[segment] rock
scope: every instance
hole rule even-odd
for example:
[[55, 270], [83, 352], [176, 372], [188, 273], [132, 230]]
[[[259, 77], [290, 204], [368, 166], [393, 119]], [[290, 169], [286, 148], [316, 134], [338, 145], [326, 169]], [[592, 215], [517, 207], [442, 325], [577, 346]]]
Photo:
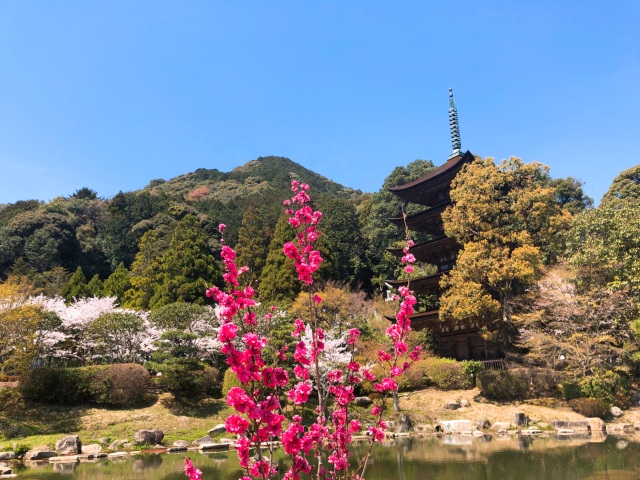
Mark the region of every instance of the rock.
[[10, 460], [15, 458], [15, 452], [11, 451], [7, 451], [3, 452], [0, 452], [0, 461], [5, 460]]
[[[25, 453], [24, 460], [28, 461], [33, 460], [41, 460], [50, 458], [58, 456], [57, 452], [51, 451], [45, 446], [46, 450], [31, 450]], [[38, 448], [40, 447], [35, 447]]]
[[412, 424], [410, 419], [408, 415], [404, 413], [403, 412], [400, 416], [396, 430], [397, 433], [403, 433], [408, 432], [412, 430]]
[[223, 433], [226, 433], [226, 429], [225, 424], [219, 424], [215, 426], [215, 427], [208, 431], [208, 434], [211, 435], [215, 435]]
[[185, 446], [175, 446], [167, 449], [167, 453], [172, 453], [183, 452], [187, 451], [187, 447]]
[[459, 409], [461, 405], [456, 401], [450, 401], [446, 402], [443, 408], [450, 410], [455, 410]]
[[233, 439], [225, 438], [224, 437], [219, 439], [218, 440], [219, 443], [234, 444], [237, 442]]
[[468, 400], [464, 399], [463, 399], [459, 401], [461, 408], [466, 408], [470, 406], [470, 402]]
[[213, 444], [214, 442], [210, 435], [206, 435], [194, 441], [193, 444], [200, 446], [208, 444]]
[[203, 451], [218, 450], [229, 450], [230, 446], [230, 444], [226, 443], [210, 443], [208, 444], [202, 444], [199, 449]]
[[415, 432], [426, 433], [434, 433], [436, 430], [434, 425], [428, 424], [419, 424], [414, 427]]
[[78, 435], [69, 435], [60, 439], [56, 442], [55, 449], [56, 452], [61, 455], [76, 455], [82, 453], [82, 444]]
[[85, 454], [96, 454], [101, 453], [103, 448], [102, 445], [98, 444], [90, 444], [82, 447], [82, 453]]
[[514, 412], [512, 415], [512, 422], [515, 426], [517, 428], [522, 427], [526, 427], [527, 425], [527, 418], [525, 413], [523, 412]]
[[104, 438], [100, 438], [96, 441], [99, 441], [97, 442], [103, 445], [108, 445], [110, 443], [110, 439], [108, 438], [102, 437]]
[[620, 450], [624, 449], [628, 446], [629, 442], [627, 440], [623, 439], [616, 441], [616, 448]]
[[602, 432], [606, 431], [606, 425], [605, 423], [602, 419], [595, 417], [591, 418], [586, 419], [589, 423], [590, 430], [592, 433], [595, 432]]
[[66, 456], [61, 456], [51, 457], [47, 460], [51, 463], [75, 463], [79, 461], [79, 455], [64, 455]]
[[611, 415], [615, 418], [620, 418], [624, 413], [619, 407], [615, 406], [612, 406], [610, 410]]
[[489, 429], [491, 425], [488, 419], [480, 419], [478, 420], [477, 420], [475, 425], [477, 430], [484, 430]]
[[370, 406], [373, 402], [373, 400], [366, 396], [362, 396], [360, 397], [356, 397], [354, 401], [355, 405], [358, 406], [362, 407], [366, 407]]
[[451, 433], [472, 432], [473, 430], [472, 424], [470, 420], [439, 420], [435, 431], [439, 431], [443, 433]]
[[507, 434], [508, 430], [507, 430], [503, 428], [502, 428], [498, 430], [498, 434], [503, 436]]
[[521, 431], [521, 434], [524, 435], [529, 436], [534, 435], [538, 435], [542, 433], [542, 430], [533, 428], [529, 429], [525, 429]]
[[606, 424], [606, 432], [609, 434], [618, 434], [633, 433], [634, 429], [633, 425], [628, 423], [617, 423], [613, 424]]
[[185, 440], [178, 440], [173, 443], [173, 447], [188, 447], [190, 444], [191, 443]]
[[12, 473], [12, 469], [8, 464], [1, 462], [0, 463], [0, 475], [11, 475]]
[[490, 430], [494, 431], [498, 431], [503, 430], [507, 431], [512, 428], [511, 427], [511, 423], [509, 422], [495, 422], [491, 425]]
[[139, 445], [137, 443], [133, 442], [126, 442], [121, 444], [121, 447], [125, 449], [130, 450], [135, 448]]
[[120, 440], [116, 440], [109, 444], [107, 448], [110, 450], [115, 451], [119, 450], [120, 446], [123, 444], [128, 442], [128, 440], [126, 439], [122, 439]]
[[158, 429], [152, 430], [140, 430], [135, 433], [133, 438], [135, 442], [139, 444], [143, 444], [154, 445], [160, 443], [164, 437], [164, 433]]

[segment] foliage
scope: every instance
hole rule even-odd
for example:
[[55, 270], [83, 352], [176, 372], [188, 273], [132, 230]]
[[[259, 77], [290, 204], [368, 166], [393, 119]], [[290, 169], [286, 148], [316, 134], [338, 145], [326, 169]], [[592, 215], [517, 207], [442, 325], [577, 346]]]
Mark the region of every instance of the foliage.
[[131, 287], [131, 283], [129, 273], [124, 264], [121, 262], [116, 269], [103, 283], [102, 296], [111, 296], [115, 297], [119, 305], [123, 305], [125, 298], [125, 294]]
[[242, 384], [238, 378], [235, 372], [231, 369], [227, 369], [224, 374], [223, 381], [222, 390], [222, 394], [224, 398], [226, 398], [230, 390], [235, 387], [242, 387]]
[[570, 215], [562, 210], [556, 201], [554, 189], [549, 186], [548, 168], [538, 163], [525, 164], [519, 159], [513, 157], [496, 165], [492, 159], [478, 160], [464, 167], [452, 183], [451, 197], [454, 203], [443, 215], [446, 234], [457, 239], [463, 245], [454, 268], [443, 282], [446, 290], [440, 300], [440, 313], [442, 317], [458, 320], [475, 319], [487, 324], [508, 326], [512, 315], [513, 297], [538, 278], [543, 264], [554, 259], [560, 252], [559, 235], [568, 224]]
[[569, 406], [576, 412], [586, 417], [592, 418], [594, 417], [605, 418], [609, 413], [610, 409], [610, 405], [606, 400], [598, 398], [582, 398], [575, 398], [569, 401]]
[[480, 373], [477, 378], [477, 384], [483, 396], [491, 400], [504, 401], [520, 400], [525, 397], [528, 389], [524, 381], [523, 381], [511, 372], [507, 370], [488, 370]]
[[143, 354], [142, 348], [144, 336], [147, 330], [147, 326], [145, 320], [133, 312], [121, 311], [112, 311], [101, 315], [90, 323], [87, 328], [87, 337], [96, 344], [94, 355], [101, 358], [107, 363], [123, 363], [139, 361]]
[[301, 290], [300, 286], [295, 277], [293, 260], [282, 255], [282, 246], [286, 243], [294, 239], [295, 233], [290, 225], [286, 216], [283, 216], [278, 220], [273, 237], [270, 244], [265, 266], [264, 266], [260, 280], [260, 285], [259, 294], [261, 299], [266, 302], [273, 303], [287, 303], [292, 301]]
[[616, 405], [622, 408], [627, 408], [629, 405], [629, 386], [626, 376], [612, 370], [606, 371], [598, 371], [593, 375], [580, 379], [578, 383], [582, 396], [590, 398], [601, 399], [606, 400], [608, 403]]
[[242, 218], [242, 224], [239, 230], [238, 237], [237, 252], [239, 264], [246, 265], [249, 269], [249, 275], [254, 279], [259, 279], [265, 265], [272, 233], [265, 223], [264, 215], [261, 215], [259, 210], [255, 203], [251, 202], [247, 207]]
[[600, 207], [616, 209], [626, 206], [636, 206], [640, 205], [640, 165], [637, 165], [620, 173], [613, 181], [609, 189], [603, 197], [601, 202]]
[[551, 180], [550, 184], [555, 190], [556, 199], [559, 205], [565, 210], [569, 211], [572, 215], [576, 215], [592, 208], [593, 208], [593, 199], [584, 194], [582, 187], [583, 183], [572, 177], [568, 177], [564, 179], [557, 179]]
[[89, 402], [93, 399], [95, 393], [94, 373], [106, 367], [61, 368], [44, 367], [26, 370], [20, 375], [19, 388], [24, 398], [33, 402], [52, 403], [63, 405], [70, 405]]
[[472, 388], [473, 384], [472, 377], [464, 371], [463, 364], [453, 359], [445, 358], [431, 358], [425, 360], [426, 364], [426, 374], [428, 382], [433, 385], [442, 390], [451, 390]]
[[139, 404], [143, 402], [148, 391], [149, 379], [149, 375], [146, 369], [138, 364], [115, 364], [95, 372], [92, 380], [94, 392], [92, 400], [97, 403], [101, 403], [118, 406], [130, 406]]
[[87, 281], [81, 267], [78, 267], [63, 290], [62, 294], [67, 302], [84, 298], [90, 296], [91, 292], [87, 284]]

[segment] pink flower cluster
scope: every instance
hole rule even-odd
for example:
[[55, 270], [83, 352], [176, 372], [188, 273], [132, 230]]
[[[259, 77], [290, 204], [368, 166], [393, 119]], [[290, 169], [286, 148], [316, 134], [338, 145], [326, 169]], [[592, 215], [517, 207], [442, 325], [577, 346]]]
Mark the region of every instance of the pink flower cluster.
[[[226, 430], [238, 436], [236, 446], [240, 464], [246, 474], [241, 480], [269, 479], [276, 473], [271, 440], [280, 439], [285, 452], [290, 458], [290, 466], [282, 478], [286, 480], [299, 480], [301, 474], [310, 474], [315, 465], [317, 479], [343, 479], [362, 480], [373, 442], [383, 441], [386, 424], [382, 419], [386, 397], [399, 389], [395, 379], [419, 357], [420, 349], [416, 347], [405, 360], [408, 349], [406, 338], [411, 329], [410, 320], [416, 300], [409, 288], [400, 289], [401, 303], [396, 322], [387, 329], [387, 335], [391, 342], [390, 349], [378, 351], [378, 360], [389, 375], [377, 380], [371, 370], [355, 362], [354, 353], [361, 332], [357, 329], [348, 330], [345, 341], [351, 360], [342, 368], [334, 368], [326, 374], [326, 382], [320, 380], [320, 365], [325, 351], [325, 333], [318, 323], [316, 307], [323, 300], [312, 291], [313, 276], [322, 262], [322, 256], [313, 246], [319, 235], [318, 226], [323, 214], [310, 208], [309, 185], [293, 181], [291, 189], [295, 196], [284, 202], [290, 223], [296, 230], [296, 238], [283, 246], [283, 253], [294, 260], [299, 280], [306, 286], [309, 297], [309, 318], [307, 324], [301, 318], [295, 319], [292, 335], [296, 342], [293, 354], [284, 348], [278, 352], [275, 364], [266, 366], [263, 354], [269, 340], [257, 333], [261, 321], [269, 322], [271, 313], [259, 320], [255, 312], [254, 290], [248, 286], [240, 288], [239, 277], [247, 268], [236, 268], [234, 250], [224, 244], [222, 253], [225, 269], [224, 279], [231, 288], [227, 291], [212, 286], [206, 293], [220, 305], [221, 326], [218, 333], [227, 362], [242, 384], [228, 391], [227, 403], [237, 411], [225, 421]], [[368, 430], [371, 446], [364, 460], [356, 467], [350, 467], [349, 448], [353, 435], [362, 431], [362, 424], [351, 416], [350, 408], [354, 404], [356, 387], [364, 381], [371, 381], [384, 398], [370, 410], [374, 420]], [[301, 412], [315, 390], [318, 397], [317, 417], [311, 425], [303, 426]], [[279, 363], [290, 355], [296, 366], [289, 372]], [[281, 402], [290, 402], [293, 415], [287, 423]], [[407, 247], [402, 261], [409, 267], [416, 260], [408, 251], [412, 242]], [[189, 462], [185, 466], [186, 473], [199, 471]], [[319, 458], [325, 454], [329, 466], [323, 465]], [[304, 334], [310, 326], [311, 340]], [[256, 448], [256, 453], [250, 457], [250, 448]]]

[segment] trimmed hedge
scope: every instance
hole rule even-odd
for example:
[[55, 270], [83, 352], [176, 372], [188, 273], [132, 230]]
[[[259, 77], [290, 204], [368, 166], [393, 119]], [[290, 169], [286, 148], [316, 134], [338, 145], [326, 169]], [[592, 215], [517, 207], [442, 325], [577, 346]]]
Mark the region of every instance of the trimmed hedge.
[[465, 371], [463, 363], [447, 358], [432, 358], [426, 366], [426, 373], [429, 382], [438, 388], [444, 390], [468, 389], [473, 387], [473, 377]]
[[596, 417], [603, 418], [608, 415], [610, 409], [610, 405], [606, 400], [594, 398], [575, 398], [569, 401], [570, 407], [576, 412], [587, 417]]
[[477, 384], [480, 389], [483, 396], [489, 399], [500, 401], [505, 401], [516, 400], [525, 398], [528, 388], [525, 382], [517, 376], [511, 372], [506, 370], [490, 370], [481, 372], [477, 377]]
[[148, 390], [150, 381], [149, 374], [145, 368], [138, 364], [114, 364], [96, 373], [93, 378], [94, 390], [93, 401], [110, 405], [116, 405], [123, 406], [140, 404], [144, 401]]

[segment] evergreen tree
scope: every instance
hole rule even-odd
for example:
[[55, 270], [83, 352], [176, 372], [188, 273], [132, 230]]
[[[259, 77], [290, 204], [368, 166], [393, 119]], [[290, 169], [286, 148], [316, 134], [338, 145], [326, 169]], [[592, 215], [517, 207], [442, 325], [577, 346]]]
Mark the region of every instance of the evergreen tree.
[[91, 292], [87, 284], [87, 281], [81, 267], [78, 267], [74, 273], [70, 278], [62, 293], [67, 302], [90, 296]]
[[248, 266], [250, 271], [246, 273], [252, 279], [256, 279], [260, 278], [268, 254], [271, 235], [269, 230], [264, 224], [263, 217], [254, 203], [250, 202], [246, 209], [242, 219], [242, 224], [239, 230], [238, 238], [238, 242], [236, 246], [237, 260], [237, 264], [241, 266]]
[[123, 262], [121, 262], [117, 269], [104, 281], [103, 288], [103, 296], [115, 296], [119, 305], [124, 305], [125, 294], [131, 287], [130, 275]]
[[301, 289], [300, 283], [297, 277], [294, 263], [291, 259], [285, 256], [282, 249], [285, 243], [291, 241], [295, 238], [295, 230], [289, 225], [287, 215], [282, 215], [277, 223], [273, 237], [270, 243], [269, 250], [260, 280], [260, 297], [263, 301], [273, 303], [292, 302]]
[[160, 283], [149, 303], [150, 308], [155, 308], [175, 302], [181, 301], [203, 304], [207, 287], [220, 282], [220, 270], [208, 246], [208, 239], [195, 215], [187, 215], [178, 224], [173, 234], [169, 248], [160, 259], [159, 277]]
[[97, 274], [95, 274], [88, 283], [87, 286], [90, 293], [89, 294], [90, 296], [99, 297], [103, 297], [103, 283]]
[[610, 187], [603, 197], [601, 202], [601, 206], [618, 208], [624, 205], [640, 205], [640, 164], [633, 167], [622, 172], [615, 178]]

